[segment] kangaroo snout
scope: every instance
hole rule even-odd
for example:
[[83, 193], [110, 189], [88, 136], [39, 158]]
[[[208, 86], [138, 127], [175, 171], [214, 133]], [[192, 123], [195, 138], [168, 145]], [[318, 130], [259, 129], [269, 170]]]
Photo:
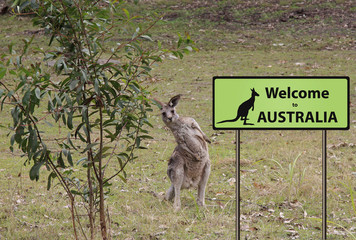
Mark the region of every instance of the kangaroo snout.
[[172, 122], [174, 117], [174, 111], [173, 113], [171, 112], [167, 112], [166, 109], [162, 109], [161, 112], [162, 110], [162, 118], [164, 122]]

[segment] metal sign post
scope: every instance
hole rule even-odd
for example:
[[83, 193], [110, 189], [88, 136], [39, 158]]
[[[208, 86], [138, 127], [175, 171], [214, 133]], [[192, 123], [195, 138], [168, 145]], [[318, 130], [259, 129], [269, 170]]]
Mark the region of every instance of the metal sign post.
[[236, 142], [236, 178], [235, 176], [236, 182], [235, 181], [236, 190], [236, 214], [235, 212], [236, 218], [236, 239], [240, 239], [240, 195], [240, 130], [236, 130], [236, 134], [235, 138]]
[[322, 133], [322, 240], [326, 240], [327, 236], [327, 134], [326, 130], [323, 130]]
[[349, 130], [349, 125], [350, 111], [349, 106], [350, 90], [350, 77], [250, 77], [213, 77], [213, 130], [236, 130], [236, 239], [240, 240], [240, 198], [240, 130], [322, 130], [322, 240], [327, 239], [327, 134], [326, 130]]

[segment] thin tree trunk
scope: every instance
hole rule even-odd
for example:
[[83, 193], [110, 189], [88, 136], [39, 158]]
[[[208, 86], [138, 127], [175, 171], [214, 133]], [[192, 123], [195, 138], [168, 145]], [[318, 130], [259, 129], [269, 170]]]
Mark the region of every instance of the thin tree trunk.
[[74, 233], [75, 239], [78, 240], [77, 229], [76, 231], [75, 217], [74, 202], [74, 198], [73, 200], [70, 196], [71, 208], [71, 212], [72, 222]]
[[[88, 215], [89, 219], [90, 235], [90, 239], [93, 240], [95, 239], [95, 221], [94, 200], [94, 196], [92, 180], [91, 175], [91, 169], [93, 168], [95, 174], [95, 165], [92, 152], [92, 149], [89, 149], [87, 155], [88, 163], [87, 176], [89, 195], [89, 204]], [[87, 110], [86, 117], [88, 121], [86, 124], [87, 130], [88, 128], [87, 143], [88, 145], [91, 144], [91, 137], [89, 129], [89, 112]], [[86, 101], [86, 97], [84, 93], [83, 96], [84, 101]]]
[[100, 219], [101, 231], [103, 240], [107, 240], [107, 230], [105, 214], [104, 196], [103, 187], [103, 183], [102, 178], [99, 184], [100, 186], [100, 201], [99, 205]]
[[[91, 162], [88, 166], [87, 173], [88, 184], [89, 192], [89, 212], [88, 212], [90, 231], [90, 239], [93, 240], [94, 240], [95, 236], [95, 228], [94, 209], [94, 196], [92, 184], [91, 173]], [[88, 160], [90, 154], [88, 152]]]
[[105, 212], [104, 195], [104, 191], [103, 187], [104, 179], [102, 167], [102, 159], [103, 139], [103, 124], [102, 107], [103, 107], [101, 102], [99, 102], [100, 106], [99, 108], [100, 120], [100, 141], [99, 158], [99, 190], [100, 194], [99, 207], [100, 219], [101, 231], [103, 240], [107, 240], [107, 235], [108, 237], [107, 230]]

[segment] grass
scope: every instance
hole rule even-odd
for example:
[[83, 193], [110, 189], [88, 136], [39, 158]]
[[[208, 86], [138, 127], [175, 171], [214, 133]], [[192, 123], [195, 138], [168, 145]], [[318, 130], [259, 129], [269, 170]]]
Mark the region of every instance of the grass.
[[[272, 3], [266, 2], [263, 18], [253, 24], [252, 15], [262, 8], [238, 2], [238, 7], [245, 7], [246, 11], [238, 10], [237, 6], [231, 6], [232, 16], [239, 16], [240, 22], [216, 17], [225, 6], [212, 5], [213, 15], [207, 15], [208, 7], [197, 8], [188, 1], [180, 4], [166, 0], [131, 7], [133, 11], [151, 12], [157, 9], [167, 10], [171, 17], [164, 20], [152, 33], [153, 38], [161, 40], [166, 44], [175, 41], [173, 37], [176, 32], [184, 33], [188, 28], [201, 51], [187, 56], [182, 60], [168, 60], [155, 66], [149, 86], [154, 97], [166, 101], [178, 92], [184, 95], [176, 110], [182, 116], [191, 116], [195, 118], [203, 130], [214, 142], [209, 146], [212, 165], [212, 171], [208, 184], [206, 195], [207, 208], [199, 208], [196, 204], [196, 190], [182, 190], [182, 210], [174, 214], [172, 203], [163, 201], [162, 197], [170, 184], [166, 174], [167, 161], [175, 146], [174, 138], [161, 121], [158, 110], [153, 112], [150, 119], [154, 127], [150, 132], [155, 139], [145, 142], [148, 150], [139, 152], [139, 158], [129, 164], [127, 170], [128, 178], [126, 184], [118, 178], [112, 184], [109, 205], [112, 239], [235, 239], [235, 190], [233, 182], [235, 175], [235, 148], [233, 131], [213, 131], [211, 126], [212, 77], [220, 75], [299, 76], [312, 75], [316, 76], [347, 75], [351, 78], [351, 126], [349, 131], [328, 131], [328, 239], [351, 239], [356, 231], [355, 195], [356, 177], [351, 173], [356, 172], [355, 154], [356, 132], [355, 118], [356, 110], [356, 76], [354, 43], [352, 37], [355, 33], [353, 29], [344, 27], [345, 23], [337, 21], [338, 12], [346, 12], [345, 18], [350, 15], [344, 2], [336, 5], [321, 5], [321, 9], [334, 9], [336, 13], [305, 19], [288, 19], [287, 23], [274, 20], [303, 6], [307, 10], [314, 7], [300, 1], [284, 0], [282, 5], [291, 7], [275, 13], [266, 10], [276, 7]], [[321, 131], [242, 131], [241, 142], [242, 153], [241, 180], [242, 207], [241, 232], [243, 239], [321, 239], [321, 222], [316, 219], [321, 219]], [[0, 113], [0, 125], [4, 126], [0, 131], [0, 239], [73, 239], [67, 199], [59, 185], [47, 192], [46, 188], [47, 172], [43, 168], [39, 182], [29, 181], [29, 166], [23, 166], [24, 159], [18, 151], [13, 154], [9, 151], [8, 125], [11, 118], [6, 110]], [[27, 30], [35, 30], [26, 18], [9, 20], [7, 16], [0, 16], [0, 51], [5, 52], [9, 42], [19, 43], [22, 37], [30, 37]], [[39, 33], [35, 39], [35, 45], [46, 47], [47, 38]], [[58, 134], [58, 129], [47, 126], [47, 134]], [[31, 55], [39, 60], [39, 56]]]

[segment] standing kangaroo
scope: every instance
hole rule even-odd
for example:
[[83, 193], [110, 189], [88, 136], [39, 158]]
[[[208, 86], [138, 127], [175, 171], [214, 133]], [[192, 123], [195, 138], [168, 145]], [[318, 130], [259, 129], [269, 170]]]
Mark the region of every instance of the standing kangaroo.
[[163, 121], [167, 127], [171, 130], [176, 140], [177, 144], [169, 160], [167, 173], [172, 183], [166, 194], [165, 199], [168, 200], [174, 200], [174, 207], [175, 211], [179, 210], [181, 206], [180, 197], [180, 190], [192, 187], [198, 188], [198, 193], [197, 204], [201, 206], [205, 206], [205, 189], [210, 173], [210, 162], [207, 142], [210, 143], [208, 138], [200, 128], [197, 122], [193, 118], [187, 117], [181, 117], [177, 114], [175, 109], [180, 99], [181, 95], [177, 95], [170, 99], [168, 103], [164, 104], [157, 100], [155, 100], [160, 106]]
[[260, 95], [255, 91], [254, 87], [252, 90], [251, 88], [252, 94], [251, 92], [251, 97], [240, 105], [238, 109], [236, 118], [230, 120], [226, 120], [218, 122], [219, 123], [230, 122], [234, 122], [238, 120], [241, 116], [241, 120], [244, 120], [244, 125], [255, 125], [251, 123], [246, 123], [247, 119], [247, 116], [250, 108], [252, 107], [252, 111], [254, 111], [254, 107], [255, 97]]

